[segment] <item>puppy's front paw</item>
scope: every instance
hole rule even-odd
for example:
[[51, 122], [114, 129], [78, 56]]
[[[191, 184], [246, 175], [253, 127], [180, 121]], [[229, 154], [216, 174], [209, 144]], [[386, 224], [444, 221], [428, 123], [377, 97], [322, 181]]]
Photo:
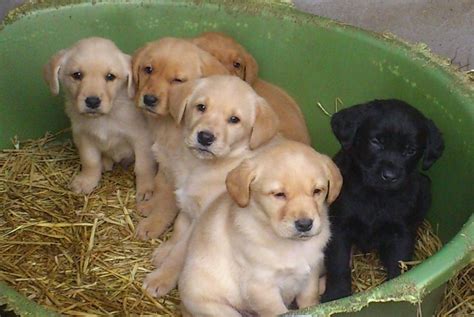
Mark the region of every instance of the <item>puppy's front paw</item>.
[[149, 190], [151, 189], [139, 190], [137, 188], [136, 200], [138, 203], [142, 202], [146, 202], [150, 200], [153, 196], [153, 189]]
[[163, 296], [169, 293], [172, 289], [176, 287], [177, 283], [177, 274], [174, 272], [167, 272], [163, 270], [158, 269], [147, 275], [144, 281], [143, 288], [152, 296], [158, 298]]
[[137, 202], [136, 207], [138, 212], [143, 216], [148, 216], [153, 210], [155, 204], [153, 201], [153, 199], [146, 201]]
[[153, 196], [154, 189], [154, 185], [153, 180], [147, 181], [139, 181], [137, 178], [137, 187], [136, 200], [138, 203], [143, 202], [149, 201]]
[[173, 242], [167, 241], [157, 247], [154, 251], [152, 255], [152, 264], [156, 267], [157, 267], [161, 266], [172, 250], [174, 246]]
[[154, 239], [152, 238], [157, 238], [165, 231], [163, 230], [161, 221], [158, 220], [157, 217], [151, 217], [153, 216], [142, 219], [139, 223], [136, 228], [136, 235], [139, 239], [143, 240]]
[[80, 194], [87, 194], [91, 193], [98, 184], [99, 180], [98, 178], [82, 175], [84, 174], [78, 174], [80, 175], [75, 176], [70, 185], [71, 190], [75, 193]]

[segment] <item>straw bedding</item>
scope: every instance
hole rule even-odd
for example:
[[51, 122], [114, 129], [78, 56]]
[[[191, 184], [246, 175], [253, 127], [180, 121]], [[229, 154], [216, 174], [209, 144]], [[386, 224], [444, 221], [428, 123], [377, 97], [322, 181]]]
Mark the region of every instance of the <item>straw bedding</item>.
[[[15, 149], [5, 150], [0, 154], [0, 279], [5, 281], [27, 297], [64, 315], [109, 314], [132, 315], [153, 314], [166, 316], [179, 315], [179, 299], [176, 291], [159, 300], [150, 297], [142, 290], [141, 285], [145, 275], [153, 269], [150, 263], [151, 251], [163, 240], [139, 241], [134, 236], [135, 226], [141, 218], [135, 213], [134, 179], [132, 171], [119, 167], [103, 175], [99, 188], [88, 196], [76, 195], [67, 189], [73, 175], [79, 172], [80, 168], [78, 157], [71, 141], [57, 142], [57, 135], [48, 134], [41, 139], [19, 143], [15, 141]], [[445, 316], [460, 311], [472, 310], [472, 283], [474, 271], [471, 266], [450, 283], [440, 315]], [[384, 272], [375, 255], [354, 254], [353, 259], [353, 287], [355, 292], [369, 289], [383, 282]], [[422, 227], [416, 247], [415, 261], [403, 264], [407, 268], [417, 264], [438, 250], [442, 244], [426, 222]], [[471, 292], [467, 296], [463, 292]]]

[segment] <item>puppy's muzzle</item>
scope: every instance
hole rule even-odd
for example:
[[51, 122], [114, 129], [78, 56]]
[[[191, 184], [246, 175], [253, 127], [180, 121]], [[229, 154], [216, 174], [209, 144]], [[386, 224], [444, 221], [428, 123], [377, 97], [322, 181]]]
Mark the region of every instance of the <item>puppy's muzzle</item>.
[[311, 230], [313, 226], [313, 220], [309, 218], [302, 218], [295, 221], [294, 224], [297, 231], [303, 233], [307, 232]]
[[197, 139], [198, 143], [206, 147], [210, 146], [215, 140], [216, 138], [214, 134], [212, 132], [204, 130], [205, 131], [199, 131], [197, 135]]
[[95, 96], [90, 96], [86, 98], [85, 101], [86, 106], [88, 109], [95, 110], [99, 107], [101, 103], [101, 99], [99, 97]]
[[143, 103], [147, 106], [145, 107], [153, 108], [159, 103], [159, 99], [156, 96], [147, 94], [143, 96]]

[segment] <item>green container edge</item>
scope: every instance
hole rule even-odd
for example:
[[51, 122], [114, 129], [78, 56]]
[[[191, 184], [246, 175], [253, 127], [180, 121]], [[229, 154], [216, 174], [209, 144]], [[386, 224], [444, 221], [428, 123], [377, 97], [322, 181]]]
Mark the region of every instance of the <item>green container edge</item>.
[[[406, 302], [416, 305], [421, 304], [426, 296], [442, 287], [447, 281], [468, 264], [474, 262], [474, 214], [468, 220], [457, 234], [437, 253], [403, 275], [368, 291], [335, 301], [304, 309], [287, 313], [287, 316], [307, 315], [318, 316], [328, 316], [339, 313], [347, 313], [361, 311], [372, 303], [397, 302]], [[377, 45], [380, 41], [411, 54], [410, 58], [423, 60], [426, 66], [437, 70], [440, 77], [448, 77], [451, 89], [455, 89], [461, 92], [461, 98], [474, 102], [474, 86], [469, 81], [467, 76], [450, 65], [449, 61], [431, 53], [425, 44], [414, 45], [404, 41], [389, 33], [379, 34], [331, 20], [295, 10], [290, 1], [270, 0], [258, 1], [206, 0], [202, 1], [182, 0], [178, 1], [162, 0], [153, 1], [111, 0], [92, 1], [82, 0], [34, 0], [11, 11], [0, 26], [0, 33], [4, 26], [10, 24], [23, 17], [36, 11], [57, 9], [63, 6], [73, 5], [103, 3], [163, 3], [177, 5], [193, 3], [198, 4], [204, 3], [224, 6], [231, 10], [233, 6], [246, 13], [257, 14], [263, 8], [278, 12], [282, 17], [299, 19], [323, 27], [328, 27], [351, 32], [360, 39]], [[16, 291], [5, 283], [0, 280], [0, 304], [22, 316], [60, 316], [60, 315], [37, 304]]]

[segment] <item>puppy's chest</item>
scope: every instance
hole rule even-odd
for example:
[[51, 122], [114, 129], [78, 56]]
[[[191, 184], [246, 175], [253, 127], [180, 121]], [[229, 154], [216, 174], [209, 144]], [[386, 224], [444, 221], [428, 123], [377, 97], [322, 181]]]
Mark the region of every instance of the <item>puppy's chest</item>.
[[190, 171], [187, 177], [181, 177], [178, 181], [176, 193], [175, 191], [178, 204], [182, 211], [186, 212], [193, 217], [197, 217], [218, 197], [225, 192], [225, 173], [217, 173], [207, 167], [205, 168], [196, 168]]

